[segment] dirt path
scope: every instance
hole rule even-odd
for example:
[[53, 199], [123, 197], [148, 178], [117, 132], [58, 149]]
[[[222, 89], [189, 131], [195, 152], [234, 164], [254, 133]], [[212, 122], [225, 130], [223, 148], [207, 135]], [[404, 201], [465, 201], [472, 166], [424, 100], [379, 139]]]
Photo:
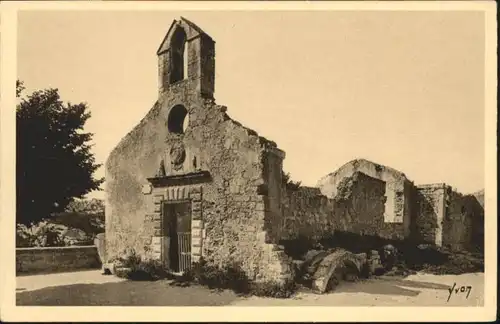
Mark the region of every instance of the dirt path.
[[115, 276], [109, 275], [102, 275], [101, 270], [87, 270], [83, 271], [70, 272], [20, 276], [16, 277], [16, 292], [31, 291], [49, 287], [79, 284], [99, 284], [113, 282], [120, 282], [125, 280]]
[[[253, 297], [233, 302], [231, 306], [440, 306], [484, 306], [484, 273], [473, 273], [460, 275], [444, 275], [440, 276], [425, 274], [412, 275], [404, 279], [391, 277], [383, 277], [352, 283], [343, 282], [333, 293], [318, 295], [308, 292], [299, 292], [293, 299], [285, 300]], [[455, 283], [458, 288], [462, 286], [472, 286], [470, 293], [466, 298], [467, 292], [453, 292], [448, 302], [449, 290]]]
[[[484, 273], [477, 273], [458, 275], [441, 275], [419, 274], [410, 276], [404, 279], [391, 277], [384, 277], [351, 283], [344, 282], [331, 294], [317, 295], [307, 291], [299, 292], [293, 299], [277, 299], [256, 297], [244, 298], [235, 296], [232, 292], [215, 293], [201, 287], [170, 287], [167, 282], [127, 282], [114, 276], [103, 276], [100, 270], [75, 272], [17, 277], [17, 298], [19, 303], [33, 305], [39, 304], [48, 305], [138, 305], [157, 306], [164, 305], [181, 306], [190, 305], [194, 306], [201, 305], [211, 306], [220, 305], [243, 306], [480, 306], [484, 305]], [[460, 286], [472, 286], [468, 297], [466, 292], [460, 292]], [[459, 293], [453, 292], [450, 297], [449, 290], [455, 283]]]
[[76, 272], [17, 277], [16, 304], [20, 306], [219, 306], [228, 305], [238, 298], [232, 291], [215, 292], [200, 286], [184, 287], [171, 286], [169, 280], [151, 281], [130, 281], [117, 278], [111, 275], [102, 275], [100, 270]]

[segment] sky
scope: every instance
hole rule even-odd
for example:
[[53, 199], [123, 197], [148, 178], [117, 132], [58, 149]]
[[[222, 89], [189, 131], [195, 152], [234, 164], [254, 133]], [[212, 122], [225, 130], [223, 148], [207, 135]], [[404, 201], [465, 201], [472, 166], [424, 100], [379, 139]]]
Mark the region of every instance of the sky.
[[[267, 138], [273, 140], [285, 151], [284, 170], [305, 185], [315, 186], [319, 179], [353, 159], [362, 158], [400, 170], [417, 184], [444, 182], [466, 193], [484, 188], [484, 88], [484, 17], [482, 12], [382, 11], [240, 11], [184, 12], [162, 11], [147, 12], [105, 11], [21, 12], [18, 17], [18, 78], [24, 81], [27, 92], [51, 87], [59, 89], [62, 100], [74, 103], [87, 102], [92, 115], [84, 130], [94, 133], [93, 149], [98, 163], [104, 163], [109, 153], [152, 107], [157, 98], [158, 77], [156, 52], [173, 19], [183, 16], [197, 24], [216, 41], [216, 66], [215, 97], [218, 104], [228, 106], [228, 115]], [[95, 172], [97, 177], [104, 176], [104, 167]], [[102, 198], [103, 191], [88, 196]]]

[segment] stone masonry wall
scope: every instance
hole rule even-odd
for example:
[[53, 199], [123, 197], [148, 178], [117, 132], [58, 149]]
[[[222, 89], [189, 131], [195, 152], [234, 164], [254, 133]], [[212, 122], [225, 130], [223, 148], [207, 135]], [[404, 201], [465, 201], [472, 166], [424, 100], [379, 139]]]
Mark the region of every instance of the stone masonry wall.
[[384, 215], [387, 196], [385, 195], [386, 185], [384, 181], [369, 176], [361, 172], [355, 172], [351, 177], [345, 178], [342, 191], [336, 199], [335, 216], [336, 229], [343, 231], [364, 235], [377, 236], [388, 239], [397, 239], [401, 240], [405, 238], [405, 231], [403, 222], [388, 222]]
[[403, 223], [404, 233], [404, 237], [407, 239], [411, 237], [411, 233], [412, 227], [411, 228], [412, 220], [412, 215], [413, 211], [416, 207], [414, 202], [415, 194], [415, 185], [409, 181], [405, 181], [404, 186], [404, 196], [405, 198], [403, 204], [404, 204]]
[[[209, 261], [219, 265], [234, 261], [239, 263], [251, 278], [279, 277], [287, 273], [287, 262], [269, 241], [265, 232], [266, 194], [258, 191], [265, 185], [268, 176], [264, 174], [265, 159], [270, 151], [278, 150], [275, 145], [229, 118], [225, 112], [226, 108], [193, 95], [180, 86], [177, 92], [171, 88], [168, 96], [159, 101], [142, 122], [120, 144], [111, 154], [106, 165], [107, 204], [106, 208], [107, 222], [106, 227], [108, 256], [116, 255], [126, 248], [133, 248], [144, 256], [148, 250], [154, 250], [151, 245], [162, 245], [155, 232], [158, 228], [159, 214], [154, 215], [153, 195], [145, 195], [140, 191], [148, 178], [156, 174], [161, 158], [177, 143], [181, 143], [186, 147], [187, 156], [196, 157], [198, 169], [208, 171], [212, 177], [209, 182], [201, 184], [202, 198], [200, 206], [202, 214], [198, 227], [204, 231], [205, 239], [200, 240], [202, 256]], [[168, 109], [182, 100], [188, 106], [190, 114], [190, 126], [182, 136], [169, 134], [165, 126]]]
[[[406, 201], [408, 198], [406, 195], [405, 187], [409, 185], [409, 181], [404, 174], [394, 169], [363, 159], [358, 159], [347, 163], [334, 172], [322, 178], [318, 183], [318, 187], [325, 196], [332, 199], [336, 196], [339, 184], [344, 178], [350, 176], [355, 172], [361, 172], [373, 178], [384, 181], [386, 187], [385, 190], [386, 200], [384, 214], [385, 222], [390, 223], [403, 224], [407, 211], [405, 211]], [[409, 229], [405, 230], [409, 235]]]
[[265, 196], [265, 227], [269, 242], [277, 244], [279, 241], [284, 224], [284, 219], [282, 209], [282, 191], [283, 187], [282, 172], [282, 165], [284, 157], [284, 153], [276, 150], [272, 150], [266, 155], [264, 164], [265, 184], [260, 189], [261, 193]]
[[73, 247], [54, 247], [32, 248], [16, 248], [16, 274], [32, 274], [71, 271], [85, 269], [98, 269], [101, 265], [96, 246], [77, 246]]
[[415, 188], [414, 194], [414, 198], [415, 205], [412, 211], [411, 234], [412, 240], [419, 242], [425, 242], [430, 244], [434, 244], [438, 246], [442, 246], [443, 230], [443, 225], [445, 210], [446, 188], [445, 184], [433, 184], [429, 185], [422, 185]]
[[334, 199], [329, 199], [321, 193], [318, 188], [301, 187], [297, 190], [287, 190], [283, 201], [284, 217], [285, 224], [281, 239], [286, 240], [296, 239], [301, 236], [319, 240], [318, 239], [330, 237], [336, 230], [350, 232], [362, 235], [369, 235], [378, 236], [389, 239], [403, 239], [405, 235], [404, 224], [398, 223], [386, 222], [384, 215], [385, 191], [386, 186], [385, 182], [368, 176], [360, 172], [356, 172], [351, 176], [345, 178], [339, 185], [339, 189]]
[[484, 213], [482, 207], [473, 195], [463, 195], [449, 188], [446, 213], [443, 224], [443, 246], [447, 247], [453, 250], [476, 250], [484, 245], [481, 231], [484, 227], [484, 221], [483, 217]]
[[292, 240], [301, 237], [305, 237], [313, 239], [320, 239], [328, 236], [332, 234], [334, 230], [334, 201], [322, 195], [318, 188], [304, 187], [300, 187], [296, 190], [290, 189], [284, 189], [283, 204], [283, 228], [280, 238], [282, 240]]
[[[173, 22], [158, 51], [159, 99], [143, 120], [120, 142], [110, 155], [106, 163], [106, 239], [107, 255], [111, 258], [120, 254], [127, 248], [132, 248], [143, 256], [165, 259], [165, 251], [168, 247], [170, 239], [163, 229], [161, 207], [164, 202], [186, 201], [191, 205], [192, 221], [192, 239], [191, 250], [194, 262], [201, 257], [213, 264], [226, 265], [233, 262], [239, 264], [251, 279], [264, 280], [280, 280], [291, 275], [290, 262], [273, 241], [273, 230], [279, 231], [279, 226], [273, 226], [280, 221], [280, 194], [275, 182], [280, 181], [282, 160], [285, 154], [275, 144], [230, 118], [226, 113], [226, 107], [217, 105], [213, 99], [215, 70], [215, 43], [209, 36], [187, 19], [183, 18]], [[175, 66], [169, 51], [180, 50], [174, 40], [186, 36], [187, 56], [187, 73], [182, 80], [172, 81], [171, 75], [179, 66]], [[170, 184], [160, 184], [169, 176], [176, 176], [178, 181], [175, 186]], [[188, 175], [205, 174], [198, 182], [192, 183]], [[186, 111], [189, 122], [184, 131], [182, 116]], [[148, 182], [154, 180], [157, 184], [152, 183], [148, 190]]]

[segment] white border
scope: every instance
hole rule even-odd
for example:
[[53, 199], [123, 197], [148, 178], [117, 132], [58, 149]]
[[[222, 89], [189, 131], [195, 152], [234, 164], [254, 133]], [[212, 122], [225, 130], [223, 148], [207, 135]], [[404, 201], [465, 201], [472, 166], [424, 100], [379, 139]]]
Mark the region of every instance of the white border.
[[[4, 2], [0, 2], [1, 14], [1, 89], [1, 165], [1, 209], [0, 228], [2, 232], [1, 267], [1, 320], [8, 321], [146, 321], [347, 321], [456, 321], [461, 322], [494, 320], [496, 313], [496, 258], [497, 254], [496, 217], [496, 122], [496, 41], [496, 3], [492, 1], [449, 1], [351, 2], [163, 2], [145, 2], [92, 1], [54, 2], [47, 1], [27, 2]], [[14, 248], [15, 206], [15, 125], [15, 93], [17, 38], [16, 27], [18, 10], [181, 10], [186, 11], [195, 10], [371, 10], [434, 11], [438, 10], [459, 11], [484, 11], [486, 18], [486, 75], [485, 150], [486, 154], [485, 171], [486, 236], [485, 303], [484, 307], [321, 307], [129, 307], [120, 307], [119, 311], [112, 307], [15, 307], [15, 300]]]

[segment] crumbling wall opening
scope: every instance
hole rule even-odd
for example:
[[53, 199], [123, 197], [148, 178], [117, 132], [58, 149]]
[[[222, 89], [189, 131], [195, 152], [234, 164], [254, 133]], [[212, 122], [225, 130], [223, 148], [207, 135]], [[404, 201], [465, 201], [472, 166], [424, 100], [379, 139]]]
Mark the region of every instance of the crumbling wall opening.
[[168, 117], [167, 124], [169, 132], [179, 134], [183, 134], [186, 130], [188, 126], [189, 122], [189, 117], [187, 109], [182, 105], [175, 105], [170, 111]]
[[187, 74], [187, 57], [186, 53], [187, 47], [187, 37], [185, 31], [181, 28], [177, 28], [174, 33], [172, 38], [171, 45], [171, 55], [170, 78], [170, 83], [172, 84], [180, 81], [186, 78]]

